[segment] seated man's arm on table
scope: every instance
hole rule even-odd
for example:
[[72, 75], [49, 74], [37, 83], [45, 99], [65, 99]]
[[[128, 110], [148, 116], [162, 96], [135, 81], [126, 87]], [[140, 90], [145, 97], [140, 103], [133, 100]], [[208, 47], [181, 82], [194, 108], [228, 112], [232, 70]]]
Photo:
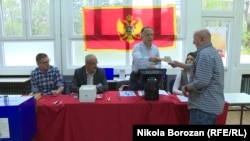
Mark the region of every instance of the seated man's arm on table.
[[96, 80], [96, 82], [93, 82], [96, 84], [97, 92], [97, 93], [101, 93], [105, 91], [109, 90], [109, 88], [105, 73], [105, 71], [103, 69], [99, 68], [98, 69], [97, 75], [96, 73], [94, 77], [95, 80], [94, 81]]
[[80, 83], [80, 79], [79, 81], [80, 77], [82, 80], [83, 78], [82, 79], [79, 71], [78, 73], [78, 70], [75, 70], [72, 80], [70, 88], [70, 91], [73, 93], [79, 93], [79, 89], [81, 85]]
[[41, 93], [34, 93], [32, 94], [36, 100], [39, 100], [41, 97]]
[[31, 93], [29, 95], [35, 96], [33, 97], [37, 100], [41, 98], [41, 93], [40, 92], [36, 81], [35, 78], [31, 72], [31, 77], [29, 78], [31, 78], [30, 82], [31, 86]]
[[59, 89], [53, 90], [52, 89], [51, 94], [55, 96], [55, 95], [62, 94], [64, 89], [64, 86], [60, 86], [60, 87], [57, 88]]
[[56, 90], [52, 90], [51, 93], [51, 94], [55, 96], [59, 94], [62, 94], [64, 89], [64, 81], [62, 77], [59, 72], [59, 69], [57, 73], [56, 71], [54, 78], [55, 77], [54, 79], [56, 80], [56, 84], [55, 84], [57, 88]]
[[32, 72], [30, 78], [31, 92], [34, 93], [39, 93], [40, 91], [38, 87], [37, 80], [36, 80], [34, 75]]

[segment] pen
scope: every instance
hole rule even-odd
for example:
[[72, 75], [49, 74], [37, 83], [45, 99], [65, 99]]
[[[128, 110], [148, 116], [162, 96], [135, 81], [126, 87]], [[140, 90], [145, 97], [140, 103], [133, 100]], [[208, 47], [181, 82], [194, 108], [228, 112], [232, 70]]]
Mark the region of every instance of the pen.
[[57, 101], [53, 102], [53, 104], [61, 104], [63, 102], [61, 101]]
[[110, 102], [111, 98], [109, 97], [108, 96], [107, 101]]

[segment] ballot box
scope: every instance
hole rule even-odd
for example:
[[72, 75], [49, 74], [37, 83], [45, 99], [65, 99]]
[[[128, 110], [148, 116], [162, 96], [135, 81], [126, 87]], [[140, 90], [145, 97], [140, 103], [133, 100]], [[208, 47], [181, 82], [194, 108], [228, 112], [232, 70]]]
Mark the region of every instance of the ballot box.
[[35, 134], [37, 130], [36, 119], [36, 113], [35, 100], [33, 96], [10, 95], [0, 95], [0, 141], [31, 141]]

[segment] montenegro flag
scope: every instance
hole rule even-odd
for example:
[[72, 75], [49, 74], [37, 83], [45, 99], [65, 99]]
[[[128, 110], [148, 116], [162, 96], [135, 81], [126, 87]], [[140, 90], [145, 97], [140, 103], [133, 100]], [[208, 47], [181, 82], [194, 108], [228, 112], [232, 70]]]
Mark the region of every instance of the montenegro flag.
[[168, 6], [166, 7], [82, 7], [83, 19], [83, 34], [84, 44], [85, 50], [94, 51], [94, 50], [105, 51], [111, 51], [115, 50], [126, 51], [132, 50], [135, 44], [141, 41], [140, 34], [141, 29], [145, 26], [151, 26], [154, 30], [154, 39], [153, 43], [159, 47], [159, 49], [165, 49], [169, 47], [175, 47], [176, 35], [175, 6]]

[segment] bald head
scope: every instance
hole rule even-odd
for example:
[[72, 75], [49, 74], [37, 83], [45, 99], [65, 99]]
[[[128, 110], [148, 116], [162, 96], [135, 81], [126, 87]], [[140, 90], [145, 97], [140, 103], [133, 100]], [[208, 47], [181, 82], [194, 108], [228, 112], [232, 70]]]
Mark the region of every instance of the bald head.
[[85, 65], [88, 73], [92, 73], [91, 74], [95, 72], [97, 68], [97, 64], [98, 62], [96, 56], [93, 54], [89, 54], [85, 56]]
[[208, 29], [200, 29], [202, 30], [198, 30], [197, 33], [201, 38], [204, 42], [209, 43], [207, 42], [211, 42], [211, 35]]
[[197, 48], [199, 48], [206, 44], [211, 42], [211, 34], [208, 29], [201, 29], [196, 31], [195, 30], [193, 37], [194, 41], [193, 39], [193, 44], [195, 44]]
[[93, 54], [89, 54], [85, 56], [85, 63], [89, 62], [93, 60], [95, 60], [93, 61], [97, 60], [96, 56]]

